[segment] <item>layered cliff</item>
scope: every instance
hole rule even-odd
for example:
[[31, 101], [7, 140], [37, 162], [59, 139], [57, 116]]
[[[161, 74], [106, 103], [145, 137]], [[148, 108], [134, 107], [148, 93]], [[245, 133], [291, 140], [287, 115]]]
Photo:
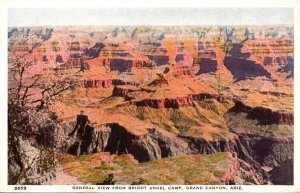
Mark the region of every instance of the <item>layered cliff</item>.
[[247, 118], [259, 120], [260, 124], [267, 125], [273, 124], [280, 125], [293, 125], [294, 123], [294, 115], [290, 113], [284, 112], [272, 111], [274, 110], [263, 107], [251, 107], [246, 105], [239, 101], [237, 101], [232, 109], [230, 109], [230, 112], [240, 113], [241, 112], [247, 113]]

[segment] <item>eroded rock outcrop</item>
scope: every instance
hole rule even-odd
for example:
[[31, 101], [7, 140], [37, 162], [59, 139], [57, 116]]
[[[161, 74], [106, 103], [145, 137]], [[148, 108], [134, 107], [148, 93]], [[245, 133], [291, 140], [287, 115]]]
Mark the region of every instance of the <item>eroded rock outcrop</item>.
[[187, 144], [183, 141], [175, 138], [176, 136], [163, 131], [158, 131], [154, 128], [149, 130], [149, 133], [145, 135], [135, 135], [129, 132], [127, 128], [117, 123], [110, 123], [101, 126], [102, 128], [101, 130], [90, 127], [87, 127], [82, 139], [83, 140], [77, 139], [69, 149], [68, 152], [73, 155], [78, 155], [95, 153], [103, 151], [107, 151], [113, 154], [132, 154], [137, 161], [144, 162], [159, 159], [165, 157], [186, 153], [187, 148]]
[[[199, 94], [190, 94], [183, 96], [179, 96], [175, 98], [171, 98], [151, 99], [146, 99], [139, 101], [132, 101], [131, 100], [130, 105], [143, 106], [148, 106], [152, 108], [158, 108], [156, 109], [163, 108], [177, 108], [189, 106], [194, 106], [194, 101], [196, 100], [215, 99], [220, 102], [224, 102], [226, 99], [226, 97], [221, 96], [213, 94], [205, 93], [201, 93]], [[138, 88], [134, 87], [115, 87], [113, 91], [113, 96], [119, 96], [123, 97], [127, 100], [129, 100], [133, 98], [128, 94], [139, 90]], [[144, 89], [143, 91], [153, 92], [154, 91]]]
[[204, 73], [211, 73], [216, 72], [217, 68], [217, 60], [209, 58], [199, 58], [201, 59], [194, 60], [194, 64], [198, 64], [197, 63], [200, 65], [200, 69], [199, 70], [196, 74], [196, 75], [200, 75]]
[[139, 84], [135, 82], [131, 82], [118, 79], [112, 79], [106, 78], [104, 79], [84, 79], [82, 83], [82, 87], [87, 88], [110, 88], [114, 86], [123, 85], [127, 85], [138, 86]]
[[261, 124], [268, 124], [287, 125], [293, 125], [294, 123], [294, 115], [289, 113], [273, 111], [270, 109], [263, 107], [256, 107], [252, 108], [252, 107], [246, 105], [239, 101], [237, 101], [236, 100], [235, 105], [231, 110], [230, 108], [229, 112], [243, 112], [247, 113], [247, 118], [254, 119], [258, 120]]
[[128, 94], [137, 90], [137, 88], [136, 87], [128, 86], [115, 86], [113, 90], [113, 91], [112, 95], [114, 96], [118, 96], [128, 98]]
[[161, 152], [159, 146], [150, 139], [148, 135], [141, 136], [137, 136], [133, 135], [130, 133], [122, 126], [117, 123], [108, 124], [111, 129], [111, 131], [105, 151], [109, 151], [110, 153], [121, 154], [125, 154], [129, 153], [133, 155], [135, 159], [140, 160], [138, 161], [143, 162], [157, 159], [161, 158]]
[[86, 154], [91, 154], [104, 151], [107, 144], [107, 141], [109, 137], [110, 133], [110, 131], [104, 126], [99, 126], [96, 130], [95, 128], [88, 125], [87, 125], [81, 139], [75, 138], [72, 143], [67, 148], [67, 152], [71, 154], [76, 156]]
[[284, 162], [286, 158], [292, 156], [294, 151], [293, 140], [291, 139], [287, 139], [273, 138], [256, 135], [250, 134], [239, 134], [239, 142], [242, 146], [241, 145], [242, 149], [247, 150], [242, 153], [240, 157], [240, 158], [248, 162], [248, 163], [252, 163], [249, 159], [250, 157], [261, 166], [267, 166], [272, 168], [280, 165]]
[[98, 80], [94, 80], [91, 79], [87, 80], [83, 80], [83, 87], [86, 88], [110, 88], [112, 85], [113, 81], [112, 79]]
[[294, 123], [294, 118], [293, 114], [286, 113], [282, 112], [275, 112], [270, 109], [269, 109], [262, 107], [256, 107], [252, 109], [248, 115], [249, 118], [253, 118], [259, 120], [261, 124], [270, 124], [289, 125], [293, 125]]
[[130, 71], [132, 67], [133, 68], [140, 68], [142, 67], [151, 68], [155, 66], [151, 61], [147, 61], [132, 59], [127, 59], [111, 58], [113, 59], [109, 59], [109, 61], [110, 69], [113, 70], [121, 72]]
[[150, 60], [151, 60], [158, 66], [164, 65], [169, 63], [169, 56], [167, 55], [147, 55]]
[[137, 106], [148, 106], [154, 108], [178, 108], [188, 106], [193, 106], [193, 99], [191, 95], [190, 96], [180, 97], [178, 97], [174, 99], [170, 98], [160, 99], [147, 99], [133, 103]]
[[186, 154], [188, 149], [188, 144], [183, 140], [176, 137], [176, 135], [169, 133], [165, 131], [154, 128], [150, 128], [147, 134], [139, 136], [134, 135], [126, 130], [128, 129], [116, 123], [112, 123], [107, 125], [111, 128], [111, 132], [105, 150], [116, 154], [126, 154], [130, 153], [140, 162], [144, 162], [159, 159], [166, 157], [178, 155]]

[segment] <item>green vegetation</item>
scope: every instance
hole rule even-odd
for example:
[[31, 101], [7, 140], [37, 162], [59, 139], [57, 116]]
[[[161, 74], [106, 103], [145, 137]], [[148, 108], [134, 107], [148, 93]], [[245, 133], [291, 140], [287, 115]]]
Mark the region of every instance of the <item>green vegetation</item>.
[[60, 160], [65, 172], [77, 177], [81, 182], [95, 184], [101, 182], [106, 184], [110, 183], [121, 184], [200, 184], [222, 184], [221, 178], [224, 176], [227, 171], [229, 166], [234, 161], [230, 154], [225, 152], [226, 153], [217, 153], [206, 156], [200, 155], [180, 155], [143, 163], [135, 163], [126, 156], [118, 156], [114, 161], [107, 163], [98, 162], [96, 163], [92, 161], [98, 156], [101, 157], [101, 154], [97, 155], [80, 156], [74, 159], [70, 159], [70, 156], [66, 156], [61, 159]]

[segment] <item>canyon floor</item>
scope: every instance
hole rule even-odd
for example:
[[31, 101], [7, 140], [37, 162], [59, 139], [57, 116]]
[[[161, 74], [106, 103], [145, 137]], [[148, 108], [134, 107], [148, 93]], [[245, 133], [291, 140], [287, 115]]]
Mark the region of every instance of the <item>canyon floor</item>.
[[[98, 184], [105, 181], [110, 174], [116, 184], [293, 184], [294, 128], [294, 83], [293, 28], [289, 26], [221, 26], [200, 27], [193, 26], [147, 27], [91, 27], [17, 28], [9, 28], [9, 82], [10, 94], [12, 98], [21, 81], [26, 88], [18, 91], [25, 96], [20, 103], [30, 112], [37, 108], [38, 113], [33, 116], [29, 132], [21, 139], [30, 142], [25, 144], [38, 150], [47, 147], [43, 143], [51, 140], [42, 136], [50, 121], [53, 127], [56, 160], [59, 166], [59, 172], [40, 179], [39, 182], [51, 184]], [[82, 110], [90, 121], [81, 136], [67, 136], [76, 126], [76, 117]], [[22, 58], [29, 64], [22, 73], [23, 77], [17, 82], [13, 69]], [[33, 177], [40, 170], [33, 170]]]

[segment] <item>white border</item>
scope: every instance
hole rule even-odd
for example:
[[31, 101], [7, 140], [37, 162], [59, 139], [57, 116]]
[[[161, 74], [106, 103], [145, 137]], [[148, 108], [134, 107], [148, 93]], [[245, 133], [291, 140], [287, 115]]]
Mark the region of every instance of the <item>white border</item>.
[[196, 26], [223, 26], [266, 25], [270, 25], [274, 26], [279, 25], [293, 25], [293, 8], [252, 8], [240, 8], [232, 7], [224, 9], [225, 8], [205, 7], [191, 7], [185, 8], [178, 7], [140, 8], [109, 8], [56, 8], [12, 8], [8, 10], [8, 26], [13, 27], [36, 26], [89, 26], [148, 26]]
[[[96, 7], [117, 8], [152, 7], [152, 8], [159, 7], [225, 7], [293, 7], [294, 9], [295, 49], [295, 74], [294, 78], [295, 84], [295, 93], [294, 97], [295, 103], [295, 125], [294, 123], [295, 132], [294, 136], [295, 142], [295, 156], [294, 173], [295, 177], [294, 186], [283, 186], [279, 185], [275, 186], [266, 185], [262, 186], [242, 186], [243, 190], [238, 192], [300, 192], [300, 180], [298, 171], [300, 171], [299, 146], [300, 133], [298, 129], [300, 125], [299, 102], [300, 97], [299, 94], [300, 88], [298, 75], [300, 74], [299, 63], [300, 49], [299, 45], [300, 39], [299, 35], [300, 31], [299, 24], [300, 26], [300, 1], [294, 0], [275, 0], [271, 1], [267, 0], [253, 0], [249, 1], [233, 0], [224, 1], [214, 0], [205, 1], [201, 0], [153, 0], [149, 1], [141, 0], [111, 0], [107, 1], [87, 0], [25, 0], [0, 0], [0, 25], [1, 35], [0, 40], [1, 46], [0, 48], [1, 52], [0, 57], [1, 61], [0, 70], [1, 75], [0, 78], [1, 83], [0, 85], [1, 93], [0, 98], [1, 106], [0, 113], [1, 125], [2, 125], [0, 133], [2, 147], [0, 149], [0, 159], [1, 163], [0, 168], [0, 192], [15, 192], [14, 187], [16, 186], [8, 186], [7, 183], [7, 127], [7, 25], [7, 9], [10, 8], [66, 8], [98, 8]], [[56, 185], [46, 186], [45, 184], [40, 186], [26, 186], [27, 188], [26, 192], [96, 192], [92, 190], [73, 190], [72, 186]], [[183, 192], [223, 192], [225, 191], [193, 191], [189, 190]], [[157, 192], [182, 192], [182, 191], [167, 190], [165, 191], [154, 191]], [[108, 192], [116, 192], [116, 190], [111, 190]], [[129, 192], [128, 190], [118, 192]], [[235, 192], [237, 191], [227, 191], [226, 192]], [[147, 190], [148, 193], [153, 191]], [[137, 192], [142, 192], [138, 190]]]

